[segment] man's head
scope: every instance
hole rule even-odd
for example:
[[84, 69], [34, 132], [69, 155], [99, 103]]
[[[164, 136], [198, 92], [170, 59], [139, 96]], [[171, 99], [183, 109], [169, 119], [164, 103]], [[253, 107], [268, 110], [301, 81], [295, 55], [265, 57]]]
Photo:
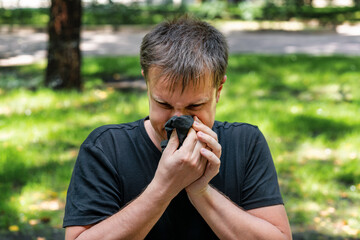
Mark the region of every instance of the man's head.
[[144, 37], [141, 48], [140, 56], [142, 71], [147, 83], [149, 99], [149, 116], [151, 124], [151, 135], [158, 143], [162, 140], [166, 139], [166, 133], [164, 127], [165, 123], [173, 116], [186, 115], [196, 116], [207, 126], [212, 127], [215, 117], [216, 107], [223, 84], [226, 79], [225, 73], [227, 66], [228, 52], [226, 40], [220, 32], [210, 25], [204, 22], [187, 17], [183, 17], [178, 19], [160, 24]]
[[167, 79], [171, 91], [177, 86], [181, 85], [183, 90], [192, 83], [195, 87], [205, 77], [212, 80], [212, 86], [216, 88], [219, 87], [225, 75], [228, 57], [228, 49], [226, 41], [223, 35], [216, 29], [207, 23], [187, 16], [185, 16], [171, 21], [165, 22], [158, 25], [143, 38], [140, 54], [140, 61], [144, 77], [149, 85], [149, 73], [150, 69], [154, 68], [158, 69], [160, 74], [157, 78]]

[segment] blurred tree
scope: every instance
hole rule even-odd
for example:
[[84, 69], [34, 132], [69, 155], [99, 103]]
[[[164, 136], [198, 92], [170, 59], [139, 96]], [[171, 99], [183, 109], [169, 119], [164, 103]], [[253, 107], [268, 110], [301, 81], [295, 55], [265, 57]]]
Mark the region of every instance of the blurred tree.
[[80, 38], [81, 19], [82, 11], [81, 0], [51, 0], [50, 17], [48, 29], [49, 34], [48, 53], [48, 63], [46, 72], [45, 85], [54, 89], [76, 89], [80, 90], [82, 86], [82, 83], [80, 71], [81, 65]]
[[360, 7], [360, 0], [354, 0], [354, 5], [358, 7]]
[[311, 7], [313, 7], [313, 0], [306, 0], [306, 4]]

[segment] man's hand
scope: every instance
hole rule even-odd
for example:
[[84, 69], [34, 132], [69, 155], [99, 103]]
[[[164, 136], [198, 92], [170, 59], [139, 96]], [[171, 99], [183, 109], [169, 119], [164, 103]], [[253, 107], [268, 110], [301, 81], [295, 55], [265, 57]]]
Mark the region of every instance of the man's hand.
[[195, 116], [194, 121], [193, 127], [197, 133], [198, 139], [204, 144], [200, 151], [201, 155], [207, 162], [205, 171], [203, 175], [196, 181], [186, 187], [187, 194], [200, 194], [204, 193], [207, 189], [209, 185], [208, 184], [212, 178], [218, 174], [220, 166], [221, 146], [218, 142], [217, 135], [214, 131], [204, 124]]
[[203, 176], [208, 161], [201, 156], [206, 155], [207, 157], [208, 153], [200, 154], [201, 150], [207, 145], [198, 140], [198, 135], [192, 127], [182, 145], [178, 150], [179, 142], [176, 131], [174, 129], [167, 146], [164, 151], [161, 158], [153, 181], [159, 186], [160, 190], [166, 192], [170, 198], [174, 197], [183, 189]]

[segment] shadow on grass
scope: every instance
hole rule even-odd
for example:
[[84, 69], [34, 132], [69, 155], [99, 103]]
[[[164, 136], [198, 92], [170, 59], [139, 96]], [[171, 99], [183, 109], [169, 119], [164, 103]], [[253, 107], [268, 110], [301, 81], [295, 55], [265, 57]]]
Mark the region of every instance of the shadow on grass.
[[342, 121], [338, 121], [326, 118], [320, 116], [298, 115], [286, 115], [287, 119], [280, 119], [274, 123], [275, 125], [274, 129], [278, 131], [281, 136], [288, 136], [292, 137], [295, 141], [302, 138], [311, 138], [322, 137], [328, 141], [337, 141], [342, 138], [351, 133], [356, 129], [358, 129], [360, 126], [355, 125], [350, 125]]
[[[263, 92], [261, 96], [249, 96], [252, 98], [260, 98], [274, 100], [287, 100], [291, 99], [299, 101], [309, 101], [321, 98], [328, 98], [334, 101], [356, 101], [358, 98], [358, 69], [360, 69], [359, 61], [353, 58], [344, 56], [318, 57], [314, 57], [306, 55], [288, 55], [284, 56], [264, 55], [233, 55], [229, 60], [228, 84], [235, 86], [230, 92], [236, 96], [240, 91], [240, 94], [248, 94], [258, 90]], [[339, 89], [326, 89], [334, 86]]]

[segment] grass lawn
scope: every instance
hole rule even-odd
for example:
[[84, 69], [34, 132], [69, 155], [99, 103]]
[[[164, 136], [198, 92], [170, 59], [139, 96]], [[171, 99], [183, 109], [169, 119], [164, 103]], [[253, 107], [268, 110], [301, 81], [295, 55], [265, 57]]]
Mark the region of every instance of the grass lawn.
[[[360, 147], [360, 58], [339, 56], [317, 57], [302, 55], [232, 55], [229, 60], [228, 77], [217, 111], [217, 120], [248, 122], [259, 126], [267, 139], [273, 154], [285, 203], [294, 233], [308, 234], [307, 239], [319, 239], [311, 233], [321, 234], [322, 239], [331, 239], [336, 236], [354, 238], [360, 238]], [[146, 92], [122, 90], [104, 87], [103, 79], [140, 76], [138, 57], [120, 57], [115, 58], [85, 58], [83, 66], [83, 75], [86, 82], [84, 91], [80, 93], [75, 91], [53, 91], [39, 86], [43, 77], [44, 64], [16, 67], [0, 68], [0, 233], [20, 236], [25, 233], [38, 237], [52, 238], [55, 234], [46, 230], [50, 226], [62, 235], [61, 227], [67, 187], [80, 144], [93, 129], [101, 125], [132, 121], [146, 116], [148, 112]]]

